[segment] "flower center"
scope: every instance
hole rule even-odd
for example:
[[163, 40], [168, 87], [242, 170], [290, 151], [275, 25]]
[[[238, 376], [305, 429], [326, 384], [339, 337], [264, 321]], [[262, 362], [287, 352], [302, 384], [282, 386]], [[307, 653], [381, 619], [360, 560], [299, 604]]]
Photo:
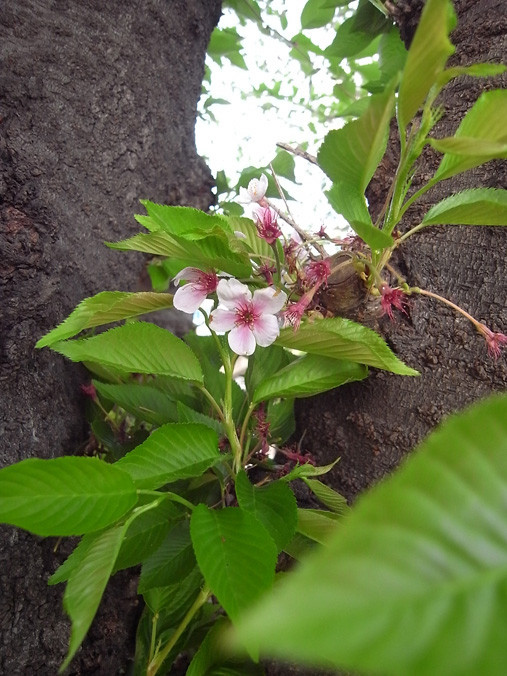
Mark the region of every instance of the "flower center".
[[259, 318], [259, 314], [255, 312], [252, 302], [246, 302], [236, 307], [236, 325], [245, 325], [252, 329], [254, 325], [256, 320]]

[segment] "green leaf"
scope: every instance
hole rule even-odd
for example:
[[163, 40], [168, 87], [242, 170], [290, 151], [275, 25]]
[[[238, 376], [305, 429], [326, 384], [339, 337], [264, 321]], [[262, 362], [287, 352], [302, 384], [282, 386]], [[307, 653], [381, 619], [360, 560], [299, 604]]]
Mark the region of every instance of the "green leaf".
[[333, 209], [345, 217], [354, 231], [373, 249], [379, 250], [393, 245], [393, 238], [387, 233], [374, 226], [370, 217], [363, 192], [358, 188], [344, 181], [333, 184], [330, 190], [324, 191]]
[[343, 359], [387, 370], [400, 375], [418, 375], [417, 371], [407, 366], [395, 356], [381, 337], [373, 331], [364, 326], [340, 317], [318, 320], [303, 323], [296, 332], [291, 328], [282, 329], [276, 343], [285, 347], [304, 351], [314, 354], [318, 354], [336, 359]]
[[265, 348], [257, 347], [253, 355], [249, 357], [247, 370], [245, 376], [245, 382], [247, 390], [251, 395], [256, 389], [265, 379], [269, 379], [271, 375], [287, 365], [290, 361], [288, 352], [279, 346], [275, 345], [271, 345]]
[[219, 421], [193, 409], [178, 401], [177, 404], [177, 415], [179, 423], [200, 423], [209, 427], [216, 432], [218, 436], [224, 435], [224, 431], [222, 423]]
[[294, 155], [284, 150], [279, 150], [271, 163], [271, 165], [276, 175], [286, 178], [291, 181], [295, 182], [295, 162]]
[[257, 229], [253, 221], [249, 218], [234, 216], [229, 216], [228, 219], [230, 226], [236, 232], [242, 233], [246, 237], [239, 240], [245, 243], [249, 250], [251, 252], [255, 254], [259, 257], [263, 257], [269, 259], [274, 259], [272, 250], [265, 240], [259, 237]]
[[294, 401], [291, 397], [290, 399], [275, 399], [268, 402], [266, 414], [266, 419], [270, 426], [269, 430], [270, 434], [270, 440], [279, 444], [283, 443], [292, 436], [295, 431]]
[[93, 620], [109, 578], [113, 571], [115, 561], [118, 554], [127, 525], [123, 525], [106, 531], [95, 540], [78, 566], [69, 579], [63, 601], [64, 607], [72, 622], [72, 627], [68, 653], [59, 671], [60, 674], [66, 669], [82, 642]]
[[175, 235], [191, 241], [203, 239], [212, 233], [225, 236], [230, 232], [227, 221], [224, 217], [218, 214], [209, 214], [197, 209], [189, 207], [163, 205], [154, 203], [147, 200], [140, 200], [149, 216], [136, 215], [136, 220], [152, 232], [161, 230], [170, 235]]
[[345, 498], [330, 487], [318, 480], [303, 478], [303, 480], [321, 503], [323, 504], [335, 513], [341, 516], [348, 514], [350, 511]]
[[128, 474], [116, 467], [95, 458], [75, 457], [62, 457], [48, 460], [28, 459], [0, 470], [0, 521], [25, 529], [42, 536], [62, 536], [79, 535], [100, 529], [115, 522], [130, 510], [137, 501], [135, 486]]
[[505, 593], [507, 586], [507, 396], [496, 396], [447, 421], [439, 430], [433, 433], [396, 473], [371, 490], [359, 502], [326, 549], [304, 562], [289, 580], [277, 587], [267, 600], [238, 626], [241, 638], [259, 643], [266, 653], [368, 673], [452, 676], [503, 676], [507, 659]]
[[502, 74], [506, 71], [507, 67], [503, 64], [485, 63], [479, 63], [468, 66], [458, 66], [446, 69], [443, 72], [438, 79], [438, 86], [444, 86], [449, 82], [456, 77], [464, 76], [479, 77], [490, 77]]
[[344, 182], [363, 193], [370, 181], [385, 151], [389, 129], [389, 125], [394, 109], [394, 83], [382, 93], [373, 95], [365, 112], [356, 120], [350, 122], [340, 129], [329, 132], [326, 137], [318, 152], [318, 164], [334, 183]]
[[141, 594], [154, 587], [164, 587], [179, 581], [186, 576], [196, 564], [191, 541], [188, 520], [182, 520], [171, 529], [158, 549], [143, 563], [138, 589]]
[[340, 458], [337, 458], [334, 462], [324, 466], [315, 466], [309, 463], [296, 466], [290, 473], [286, 475], [280, 480], [287, 481], [291, 481], [297, 479], [303, 479], [307, 477], [319, 476], [327, 473], [339, 462]]
[[422, 221], [422, 225], [445, 224], [480, 225], [507, 225], [507, 190], [488, 188], [478, 188], [464, 191], [453, 195], [436, 204], [427, 212]]
[[444, 68], [449, 56], [454, 52], [454, 48], [448, 37], [453, 14], [452, 4], [447, 0], [427, 0], [424, 6], [418, 26], [409, 50], [400, 86], [398, 105], [398, 118], [402, 130], [406, 128], [425, 100], [431, 88], [437, 81]]
[[123, 540], [119, 554], [115, 563], [114, 572], [137, 565], [147, 559], [158, 549], [168, 532], [172, 522], [182, 518], [183, 509], [166, 499], [157, 506], [142, 513], [132, 519]]
[[326, 48], [325, 52], [326, 58], [336, 58], [340, 60], [346, 58], [358, 55], [363, 50], [372, 42], [374, 36], [367, 32], [355, 30], [355, 17], [352, 16], [339, 25], [333, 42]]
[[324, 545], [328, 544], [331, 536], [336, 532], [337, 526], [337, 520], [340, 518], [336, 513], [323, 510], [309, 509], [297, 509], [297, 532], [319, 543]]
[[180, 617], [184, 616], [186, 607], [190, 606], [196, 595], [203, 581], [202, 576], [197, 566], [194, 566], [183, 580], [169, 586], [152, 588], [144, 592], [143, 597], [147, 605], [153, 613], [163, 614], [165, 620], [178, 622]]
[[263, 676], [265, 672], [261, 665], [248, 662], [241, 658], [233, 659], [222, 641], [224, 629], [231, 625], [225, 617], [219, 617], [206, 635], [186, 672], [186, 676]]
[[39, 340], [36, 344], [37, 349], [71, 337], [86, 329], [114, 322], [159, 310], [172, 307], [172, 295], [165, 293], [144, 292], [134, 293], [115, 291], [105, 291], [94, 296], [83, 300], [67, 318], [62, 323]]
[[197, 241], [191, 241], [159, 230], [146, 234], [142, 233], [116, 243], [109, 242], [107, 244], [110, 248], [120, 250], [132, 250], [164, 256], [170, 256], [180, 260], [188, 266], [193, 266], [206, 270], [212, 268], [240, 277], [247, 276], [251, 273], [251, 266], [245, 254], [238, 253], [230, 248], [232, 244], [237, 245], [233, 234], [229, 240], [221, 236], [213, 235], [201, 238]]
[[191, 381], [202, 382], [203, 378], [198, 360], [184, 342], [166, 330], [151, 323], [135, 322], [111, 329], [104, 333], [89, 338], [57, 343], [51, 348], [74, 361], [91, 361], [107, 366], [116, 367], [129, 372], [171, 376]]
[[233, 622], [237, 620], [240, 613], [255, 601], [273, 585], [277, 553], [275, 544], [263, 525], [249, 513], [239, 508], [231, 507], [219, 510], [212, 510], [203, 505], [198, 505], [192, 513], [191, 522], [191, 535], [197, 561], [207, 583]]
[[260, 487], [253, 486], [250, 482], [246, 473], [242, 471], [237, 475], [235, 487], [237, 499], [240, 507], [254, 516], [263, 524], [273, 539], [279, 552], [291, 540], [295, 533], [297, 520], [297, 504], [293, 492], [285, 482], [275, 481]]
[[[483, 92], [471, 109], [466, 114], [452, 139], [429, 140], [433, 146], [446, 152], [433, 178], [432, 182], [446, 179], [493, 159], [507, 157], [507, 130], [505, 124], [505, 120], [507, 116], [507, 90], [495, 90]], [[483, 149], [481, 154], [481, 145]]]
[[186, 478], [198, 476], [221, 458], [218, 449], [218, 438], [215, 432], [205, 425], [189, 423], [169, 423], [155, 430], [145, 442], [127, 454], [114, 465], [130, 475], [138, 488], [154, 490], [162, 485]]
[[324, 26], [332, 21], [335, 13], [335, 7], [331, 6], [326, 6], [328, 0], [308, 0], [302, 11], [300, 20], [302, 29], [307, 29], [318, 28]]
[[359, 364], [317, 355], [308, 355], [295, 361], [262, 382], [256, 389], [253, 396], [253, 402], [257, 403], [264, 400], [276, 397], [292, 397], [299, 398], [306, 397], [352, 382], [364, 379], [367, 375], [368, 371], [367, 367]]
[[178, 418], [176, 403], [159, 390], [151, 386], [134, 383], [116, 385], [112, 384], [107, 384], [94, 380], [93, 383], [99, 395], [114, 402], [139, 419], [155, 425], [159, 425], [170, 422], [175, 422]]

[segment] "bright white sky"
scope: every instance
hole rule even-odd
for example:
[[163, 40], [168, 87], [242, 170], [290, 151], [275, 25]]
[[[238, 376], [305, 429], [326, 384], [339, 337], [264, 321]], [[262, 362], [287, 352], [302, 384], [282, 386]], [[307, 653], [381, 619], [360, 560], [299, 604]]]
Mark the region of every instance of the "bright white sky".
[[[309, 90], [309, 83], [295, 60], [289, 57], [289, 48], [279, 41], [262, 36], [254, 25], [239, 26], [235, 14], [230, 12], [223, 15], [219, 27], [235, 27], [244, 38], [244, 57], [249, 71], [237, 68], [224, 59], [222, 68], [207, 59], [212, 70], [211, 95], [216, 98], [229, 100], [230, 105], [215, 105], [212, 110], [219, 123], [198, 120], [196, 130], [197, 151], [206, 158], [213, 174], [222, 169], [234, 184], [243, 169], [249, 166], [267, 166], [275, 155], [277, 141], [295, 144], [306, 141], [312, 142], [315, 137], [307, 128], [310, 121], [316, 122], [309, 111], [303, 111], [282, 101], [277, 102], [281, 111], [263, 110], [261, 106], [266, 100], [247, 95], [249, 91], [263, 83], [283, 81], [287, 93], [292, 92], [292, 84], [296, 82], [302, 95]], [[319, 168], [300, 158], [296, 158], [296, 178], [299, 185], [285, 184], [297, 202], [289, 202], [293, 218], [306, 230], [317, 231], [324, 224], [330, 234], [343, 227], [342, 218], [332, 211], [322, 190], [327, 180]], [[287, 30], [282, 31], [276, 17], [267, 17], [266, 22], [289, 39], [301, 31], [300, 16], [306, 0], [273, 0], [270, 4], [274, 9], [284, 5], [288, 22]], [[326, 47], [333, 40], [333, 28], [309, 30], [309, 36], [318, 46]], [[323, 70], [312, 79], [319, 91], [332, 92], [333, 82], [327, 78], [327, 70]], [[322, 139], [333, 126], [322, 130], [321, 137], [308, 152], [315, 154]], [[260, 62], [266, 62], [266, 68], [261, 70], [256, 65]], [[335, 127], [341, 126], [341, 121], [337, 119]]]

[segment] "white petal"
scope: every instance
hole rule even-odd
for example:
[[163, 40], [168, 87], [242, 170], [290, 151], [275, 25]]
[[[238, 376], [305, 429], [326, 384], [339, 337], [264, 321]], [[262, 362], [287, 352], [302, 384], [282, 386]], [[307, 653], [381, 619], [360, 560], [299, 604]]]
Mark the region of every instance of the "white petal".
[[270, 345], [275, 341], [279, 334], [279, 326], [277, 318], [273, 315], [268, 314], [261, 317], [255, 321], [253, 331], [257, 344], [262, 347], [266, 347]]
[[254, 292], [253, 299], [253, 305], [255, 312], [262, 314], [276, 314], [282, 309], [287, 299], [285, 292], [276, 290], [274, 287], [267, 287], [269, 288], [259, 289]]
[[256, 345], [256, 341], [254, 335], [247, 325], [241, 325], [232, 329], [228, 337], [229, 345], [234, 352], [239, 355], [249, 356], [255, 351]]
[[248, 204], [252, 202], [252, 198], [247, 189], [240, 187], [239, 190], [239, 195], [237, 199], [237, 202], [245, 204]]
[[234, 278], [229, 279], [221, 279], [217, 287], [217, 292], [219, 303], [223, 304], [229, 310], [235, 309], [240, 303], [251, 299], [251, 293], [247, 286], [243, 284]]
[[250, 201], [257, 202], [264, 198], [268, 185], [268, 179], [263, 173], [259, 179], [252, 179], [249, 183], [247, 191], [250, 197]]
[[203, 274], [202, 270], [192, 267], [184, 267], [173, 279], [173, 284], [178, 285], [181, 280], [186, 280], [191, 282], [198, 281]]
[[218, 308], [218, 309], [213, 310], [210, 316], [210, 328], [219, 333], [223, 333], [231, 329], [235, 326], [236, 318], [236, 313], [232, 310], [227, 310]]
[[234, 235], [239, 239], [247, 239], [247, 235], [245, 233], [236, 230], [235, 232], [234, 230]]
[[176, 291], [173, 298], [173, 306], [177, 309], [184, 312], [192, 314], [196, 311], [206, 298], [206, 292], [198, 288], [193, 283], [189, 283]]

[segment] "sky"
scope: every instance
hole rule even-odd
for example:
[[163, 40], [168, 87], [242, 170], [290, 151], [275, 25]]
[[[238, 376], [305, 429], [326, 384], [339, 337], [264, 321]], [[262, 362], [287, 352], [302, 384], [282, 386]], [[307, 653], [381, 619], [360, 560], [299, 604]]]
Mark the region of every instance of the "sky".
[[[220, 28], [235, 27], [244, 38], [244, 56], [248, 71], [233, 66], [224, 60], [222, 68], [208, 59], [211, 70], [211, 96], [229, 100], [229, 105], [214, 105], [212, 110], [218, 122], [198, 119], [196, 130], [197, 150], [207, 161], [214, 176], [222, 168], [234, 184], [243, 169], [249, 166], [267, 166], [276, 154], [276, 142], [285, 142], [295, 146], [299, 143], [311, 141], [316, 138], [308, 129], [308, 123], [315, 121], [311, 113], [285, 102], [279, 102], [280, 110], [261, 108], [267, 99], [259, 99], [249, 93], [263, 83], [280, 80], [287, 93], [292, 92], [292, 83], [296, 83], [302, 95], [309, 94], [309, 83], [296, 60], [289, 57], [289, 48], [278, 40], [264, 37], [253, 23], [241, 27], [235, 14], [227, 9], [219, 24]], [[331, 209], [322, 190], [330, 185], [322, 171], [302, 158], [296, 158], [296, 178], [298, 185], [285, 184], [296, 201], [289, 203], [292, 216], [300, 226], [314, 233], [324, 224], [328, 232], [337, 235], [344, 235], [344, 220]], [[276, 8], [284, 5], [288, 26], [283, 32], [275, 16], [267, 17], [266, 22], [289, 38], [301, 31], [300, 16], [306, 0], [293, 0], [289, 3], [278, 0], [271, 0], [270, 6]], [[324, 48], [333, 40], [333, 27], [309, 30], [310, 39]], [[313, 75], [313, 83], [319, 90], [332, 92], [333, 83], [325, 70]], [[338, 118], [335, 123], [319, 129], [320, 139], [308, 148], [309, 153], [315, 154], [322, 139], [329, 130], [342, 125]], [[258, 64], [265, 62], [265, 68], [259, 68]]]

